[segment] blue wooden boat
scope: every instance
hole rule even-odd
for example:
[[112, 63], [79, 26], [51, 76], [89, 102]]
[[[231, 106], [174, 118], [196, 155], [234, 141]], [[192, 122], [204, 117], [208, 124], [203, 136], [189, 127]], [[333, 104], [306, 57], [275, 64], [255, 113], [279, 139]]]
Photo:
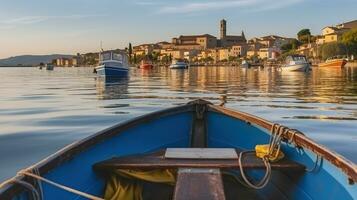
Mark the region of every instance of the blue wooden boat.
[[[357, 169], [355, 164], [310, 139], [300, 132], [268, 121], [252, 115], [212, 104], [203, 100], [196, 100], [186, 104], [145, 115], [111, 127], [85, 139], [72, 144], [31, 167], [20, 171], [18, 175], [2, 184], [0, 190], [0, 199], [103, 199], [187, 199], [357, 199]], [[260, 143], [274, 145], [272, 153], [284, 156], [280, 160], [270, 161], [270, 157], [260, 158], [255, 150]]]
[[129, 69], [128, 58], [128, 57], [125, 51], [117, 51], [110, 50], [108, 51], [102, 51], [99, 56], [99, 66], [95, 67], [95, 71], [99, 76], [112, 77], [123, 77], [128, 76]]

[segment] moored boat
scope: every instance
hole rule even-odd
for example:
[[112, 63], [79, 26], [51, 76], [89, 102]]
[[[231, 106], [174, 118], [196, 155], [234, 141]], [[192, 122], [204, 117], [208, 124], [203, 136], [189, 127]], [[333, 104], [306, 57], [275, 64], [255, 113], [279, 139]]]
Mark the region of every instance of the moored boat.
[[54, 65], [51, 63], [47, 63], [46, 66], [46, 70], [53, 70], [54, 69]]
[[250, 66], [250, 65], [247, 60], [243, 60], [240, 66], [242, 67], [240, 68], [249, 68]]
[[152, 69], [154, 67], [152, 63], [153, 62], [151, 62], [148, 60], [142, 60], [140, 65], [139, 68], [142, 69], [147, 69], [145, 70], [149, 69]]
[[345, 66], [347, 62], [347, 60], [343, 58], [337, 57], [331, 57], [333, 58], [328, 58], [325, 62], [321, 63], [318, 64], [318, 67], [330, 67], [341, 68]]
[[43, 70], [41, 69], [45, 66], [44, 63], [41, 63], [37, 66], [39, 70]]
[[283, 71], [299, 71], [306, 72], [310, 70], [310, 64], [307, 59], [304, 55], [290, 55], [286, 57], [285, 62], [279, 69], [280, 69]]
[[181, 60], [173, 60], [171, 65], [169, 66], [171, 70], [172, 69], [187, 69], [189, 67], [188, 63], [185, 62]]
[[112, 76], [116, 77], [127, 76], [129, 72], [129, 68], [128, 57], [125, 51], [117, 51], [110, 50], [108, 51], [104, 51], [100, 52], [99, 62], [99, 66], [95, 67], [95, 72], [100, 76], [108, 76], [108, 77]]
[[[186, 104], [148, 114], [114, 126], [67, 147], [37, 164], [19, 172], [17, 176], [3, 183], [0, 188], [0, 200], [13, 199], [53, 199], [173, 199], [281, 199], [357, 199], [357, 189], [355, 185], [357, 179], [357, 169], [355, 164], [336, 153], [315, 142], [297, 130], [273, 123], [252, 115], [218, 106], [202, 100], [196, 100]], [[260, 144], [269, 144], [269, 148]]]

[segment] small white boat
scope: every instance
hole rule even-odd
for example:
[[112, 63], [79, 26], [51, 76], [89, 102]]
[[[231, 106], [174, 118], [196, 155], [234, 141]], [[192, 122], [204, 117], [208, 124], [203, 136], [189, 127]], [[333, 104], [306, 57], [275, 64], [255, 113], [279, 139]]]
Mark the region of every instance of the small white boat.
[[50, 63], [47, 63], [46, 66], [46, 70], [53, 70], [54, 69], [54, 65]]
[[286, 57], [285, 64], [284, 64], [279, 68], [283, 71], [301, 71], [306, 72], [310, 70], [310, 64], [304, 55], [291, 55]]
[[95, 68], [95, 71], [98, 75], [103, 76], [113, 77], [127, 76], [129, 71], [129, 68], [128, 57], [125, 51], [114, 51], [110, 50], [108, 51], [104, 51], [100, 53], [99, 64], [100, 65]]
[[172, 64], [169, 66], [171, 70], [172, 69], [187, 69], [189, 67], [188, 63], [184, 62], [185, 61], [173, 60]]
[[243, 60], [240, 66], [242, 67], [240, 68], [249, 68], [250, 65], [249, 65], [248, 61], [244, 60]]

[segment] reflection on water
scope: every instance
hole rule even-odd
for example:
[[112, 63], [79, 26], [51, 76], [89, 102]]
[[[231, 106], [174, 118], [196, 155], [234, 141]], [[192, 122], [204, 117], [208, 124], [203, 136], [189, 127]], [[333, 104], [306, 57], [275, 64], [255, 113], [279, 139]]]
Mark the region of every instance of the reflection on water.
[[98, 98], [103, 100], [110, 99], [122, 99], [127, 98], [128, 90], [129, 78], [127, 77], [112, 77], [108, 78], [100, 77], [95, 77], [96, 81], [96, 85], [97, 93]]
[[202, 98], [218, 103], [220, 94], [227, 94], [228, 100], [227, 107], [237, 109], [254, 114], [272, 121], [284, 124], [302, 131], [309, 136], [357, 163], [357, 149], [354, 147], [357, 141], [357, 68], [349, 67], [342, 69], [314, 68], [310, 73], [290, 72], [280, 72], [270, 68], [248, 69], [241, 69], [237, 67], [194, 67], [187, 70], [172, 70], [165, 68], [158, 68], [151, 70], [147, 70], [132, 68], [130, 78], [122, 79], [103, 79], [95, 77], [91, 68], [57, 68], [53, 71], [41, 70], [34, 68], [0, 68], [0, 74], [2, 81], [0, 87], [0, 159], [0, 181], [14, 175], [18, 169], [28, 166], [72, 142], [78, 140], [117, 123], [146, 113], [184, 103], [191, 99]]

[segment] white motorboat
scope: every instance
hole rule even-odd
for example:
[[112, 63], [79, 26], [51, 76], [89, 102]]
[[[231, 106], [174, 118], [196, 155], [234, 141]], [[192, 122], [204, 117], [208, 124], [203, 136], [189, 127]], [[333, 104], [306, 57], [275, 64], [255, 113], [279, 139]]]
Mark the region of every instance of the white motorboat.
[[172, 69], [187, 69], [189, 66], [189, 64], [183, 61], [175, 60], [173, 60], [171, 65], [169, 66], [171, 70]]
[[310, 70], [310, 64], [307, 59], [304, 55], [290, 55], [286, 57], [285, 64], [284, 64], [279, 68], [283, 71], [301, 71], [306, 72]]
[[243, 60], [240, 66], [242, 67], [240, 68], [249, 68], [250, 65], [249, 65], [248, 61], [244, 60]]

